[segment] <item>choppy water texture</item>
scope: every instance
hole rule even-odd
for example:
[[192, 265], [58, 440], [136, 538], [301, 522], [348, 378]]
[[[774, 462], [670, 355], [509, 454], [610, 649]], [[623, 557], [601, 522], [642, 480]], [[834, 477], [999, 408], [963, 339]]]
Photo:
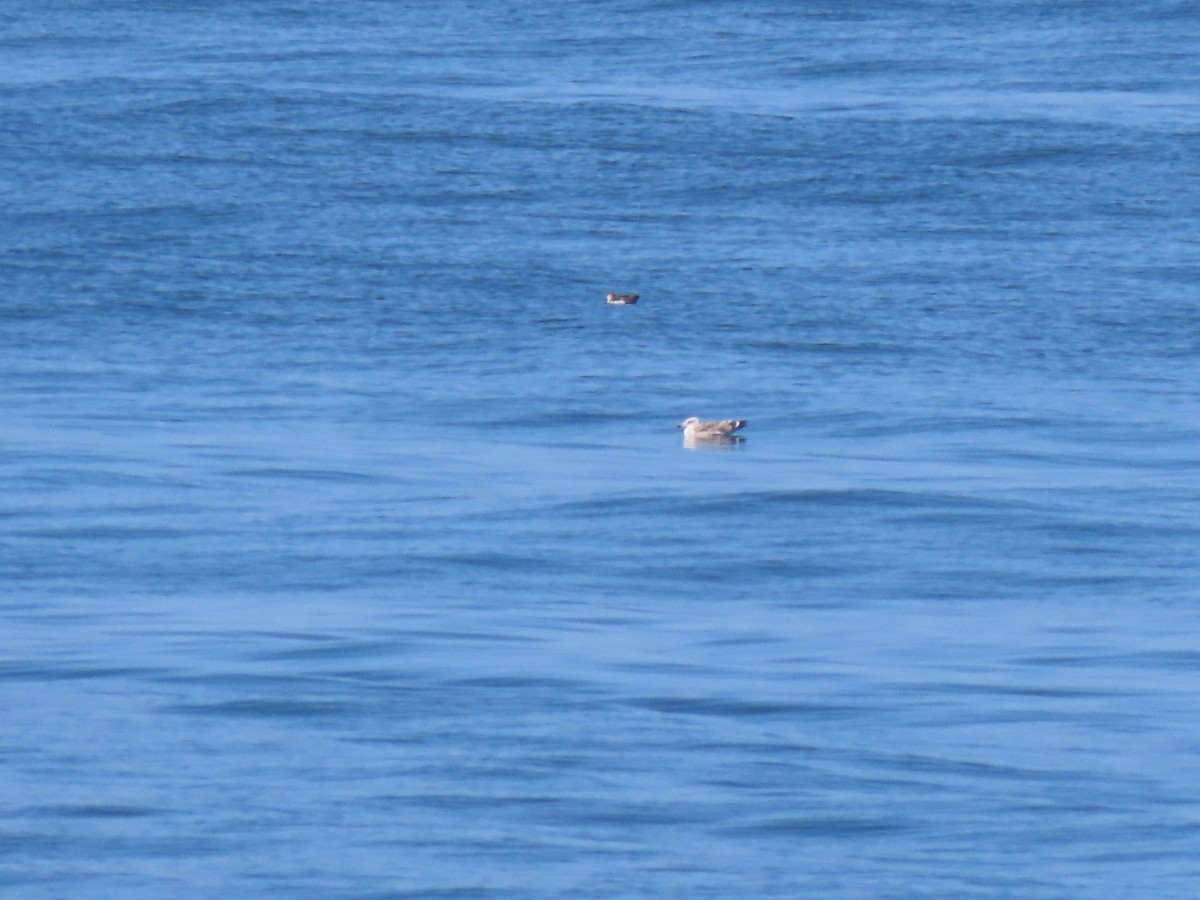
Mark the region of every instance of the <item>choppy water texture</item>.
[[[0, 879], [11, 897], [1180, 897], [1200, 890], [1200, 327], [1200, 83], [1197, 3], [304, 3], [104, 3], [60, 0], [0, 10], [0, 710]], [[688, 415], [750, 419], [739, 448], [686, 452], [674, 424]], [[606, 307], [611, 290], [641, 293], [637, 307]]]

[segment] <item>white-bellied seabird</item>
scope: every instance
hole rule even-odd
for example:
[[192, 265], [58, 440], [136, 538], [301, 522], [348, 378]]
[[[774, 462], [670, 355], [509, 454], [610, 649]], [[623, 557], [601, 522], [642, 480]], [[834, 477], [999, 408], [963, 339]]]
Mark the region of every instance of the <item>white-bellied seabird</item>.
[[739, 440], [731, 436], [747, 424], [746, 420], [723, 420], [704, 422], [697, 417], [693, 416], [680, 423], [677, 427], [684, 429], [683, 437], [686, 444], [698, 441], [714, 441]]

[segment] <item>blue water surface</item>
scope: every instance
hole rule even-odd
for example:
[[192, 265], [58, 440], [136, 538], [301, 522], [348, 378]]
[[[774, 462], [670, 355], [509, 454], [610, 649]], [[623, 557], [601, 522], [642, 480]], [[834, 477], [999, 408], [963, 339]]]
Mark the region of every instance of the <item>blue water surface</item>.
[[[0, 8], [0, 700], [0, 882], [11, 897], [1195, 897], [1200, 887], [1200, 80], [1196, 2], [524, 2], [50, 2]], [[748, 418], [742, 444], [685, 449], [674, 425], [688, 416]], [[637, 306], [607, 307], [612, 290], [641, 293]]]

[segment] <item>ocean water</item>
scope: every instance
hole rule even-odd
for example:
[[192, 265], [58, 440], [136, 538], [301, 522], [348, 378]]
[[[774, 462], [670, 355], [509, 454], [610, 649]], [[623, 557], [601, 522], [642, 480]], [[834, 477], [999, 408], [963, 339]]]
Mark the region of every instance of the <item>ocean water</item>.
[[[1200, 376], [1200, 7], [1196, 2], [588, 2], [53, 2], [0, 7], [0, 879], [5, 897], [850, 897], [1193, 898], [1200, 889]], [[686, 450], [674, 425], [687, 416], [748, 418], [741, 445]], [[606, 307], [610, 290], [640, 292], [638, 306]]]

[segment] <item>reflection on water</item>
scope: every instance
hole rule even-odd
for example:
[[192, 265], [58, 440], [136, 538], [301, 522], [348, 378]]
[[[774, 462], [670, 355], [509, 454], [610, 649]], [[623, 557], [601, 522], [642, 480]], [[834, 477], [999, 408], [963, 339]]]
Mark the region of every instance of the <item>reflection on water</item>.
[[741, 448], [745, 441], [743, 437], [734, 435], [700, 438], [685, 434], [683, 438], [683, 446], [690, 450], [726, 451]]

